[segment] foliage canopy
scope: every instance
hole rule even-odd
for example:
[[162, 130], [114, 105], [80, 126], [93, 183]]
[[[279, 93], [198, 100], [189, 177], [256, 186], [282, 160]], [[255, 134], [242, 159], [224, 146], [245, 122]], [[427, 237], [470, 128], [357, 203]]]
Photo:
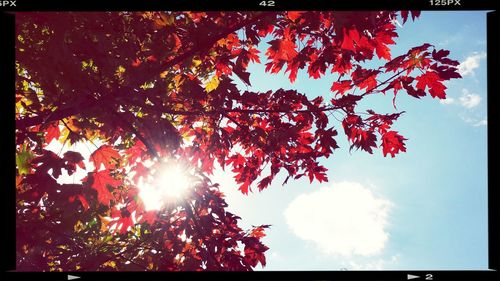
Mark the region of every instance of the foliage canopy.
[[[390, 128], [402, 113], [381, 114], [371, 110], [359, 113], [355, 107], [368, 95], [392, 94], [394, 104], [397, 94], [405, 93], [419, 99], [429, 94], [433, 98], [445, 99], [444, 81], [460, 77], [457, 71], [458, 62], [448, 58], [449, 51], [436, 49], [428, 42], [394, 58], [390, 48], [397, 36], [396, 20], [417, 19], [419, 12], [372, 11], [368, 12], [293, 12], [130, 12], [86, 13], [17, 13], [16, 18], [16, 73], [17, 215], [17, 261], [19, 270], [73, 271], [78, 270], [251, 270], [260, 263], [264, 267], [266, 246], [261, 242], [267, 224], [243, 231], [238, 225], [239, 217], [225, 210], [227, 205], [216, 183], [210, 181], [215, 161], [236, 174], [235, 179], [244, 195], [256, 188], [260, 191], [267, 189], [281, 170], [287, 176], [285, 182], [305, 176], [311, 181], [327, 182], [326, 170], [319, 160], [329, 157], [338, 146], [336, 140], [340, 125], [353, 148], [371, 153], [380, 146], [384, 156], [406, 152], [405, 138]], [[303, 68], [312, 79], [332, 77], [331, 92], [313, 99], [294, 90], [281, 89], [267, 92], [240, 91], [235, 84], [237, 79], [250, 86], [250, 74], [247, 70], [250, 63], [265, 63], [265, 71], [276, 74], [284, 71], [292, 83]], [[154, 178], [165, 161], [189, 166], [192, 187], [182, 199], [171, 201], [159, 210], [148, 210], [138, 193], [140, 183]], [[46, 149], [51, 141], [73, 144], [79, 142], [96, 143], [88, 160], [94, 167], [86, 167], [84, 158], [78, 151], [68, 151], [61, 155]], [[80, 183], [66, 184], [57, 181], [63, 173], [71, 174], [83, 169], [88, 174]], [[265, 54], [260, 54], [258, 46], [263, 41], [269, 45]], [[343, 115], [339, 125], [330, 115], [333, 111]], [[366, 68], [367, 62], [379, 63], [377, 68]]]

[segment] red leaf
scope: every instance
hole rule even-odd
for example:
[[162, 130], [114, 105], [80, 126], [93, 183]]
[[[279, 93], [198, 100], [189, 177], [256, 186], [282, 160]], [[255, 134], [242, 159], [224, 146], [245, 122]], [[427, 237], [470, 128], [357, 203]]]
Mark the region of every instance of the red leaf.
[[412, 20], [415, 21], [415, 19], [419, 17], [421, 13], [420, 11], [412, 10], [413, 11], [409, 11], [411, 12]]
[[360, 89], [362, 89], [366, 88], [367, 91], [369, 91], [375, 87], [378, 85], [376, 78], [379, 72], [378, 70], [366, 69], [361, 68], [363, 67], [358, 67], [351, 75], [354, 82]]
[[272, 32], [274, 29], [274, 25], [270, 24], [267, 25], [263, 27], [259, 28], [258, 33], [258, 34], [260, 37], [264, 37], [268, 34]]
[[349, 50], [355, 52], [356, 50], [354, 44], [356, 42], [360, 40], [360, 36], [356, 28], [352, 27], [347, 32], [344, 27], [343, 34], [343, 40], [341, 46], [342, 49]]
[[239, 49], [239, 55], [236, 64], [239, 65], [245, 69], [248, 67], [248, 63], [251, 61], [252, 62], [260, 63], [260, 60], [259, 55], [260, 51], [256, 48], [250, 47], [248, 50], [244, 49]]
[[432, 55], [433, 59], [439, 61], [440, 61], [445, 57], [449, 55], [450, 51], [446, 50], [440, 50], [436, 52], [436, 50], [433, 50]]
[[135, 173], [132, 178], [132, 180], [136, 183], [138, 183], [140, 178], [142, 177], [146, 177], [149, 173], [150, 172], [149, 168], [145, 167], [141, 162], [138, 162], [131, 170], [132, 172], [136, 172]]
[[389, 30], [378, 32], [377, 32], [375, 36], [376, 51], [377, 55], [379, 58], [383, 58], [387, 60], [391, 60], [391, 56], [389, 47], [387, 45], [391, 44], [395, 44], [394, 40], [391, 38], [396, 37], [398, 37], [396, 33]]
[[147, 148], [146, 150], [146, 146], [140, 141], [137, 141], [133, 146], [127, 149], [125, 154], [129, 157], [128, 158], [129, 163], [132, 163], [138, 160], [138, 159], [141, 160], [143, 155], [146, 154]]
[[287, 17], [292, 21], [296, 21], [296, 19], [298, 19], [304, 12], [295, 11], [291, 11], [287, 13]]
[[292, 41], [287, 39], [280, 40], [276, 39], [269, 42], [270, 46], [265, 54], [274, 60], [278, 59], [279, 60], [289, 61], [293, 59], [298, 53], [295, 49], [296, 48], [296, 44]]
[[324, 172], [328, 170], [325, 167], [319, 166], [315, 168], [314, 176], [320, 183], [323, 182], [328, 182], [328, 179], [326, 173]]
[[235, 153], [237, 154], [233, 155], [227, 159], [225, 163], [226, 165], [230, 165], [232, 163], [233, 167], [238, 167], [236, 166], [244, 165], [245, 161], [245, 158], [239, 153]]
[[260, 60], [259, 55], [260, 51], [258, 49], [251, 47], [248, 50], [247, 56], [250, 61], [260, 63]]
[[373, 75], [371, 75], [358, 84], [358, 87], [361, 89], [367, 88], [366, 89], [368, 92], [377, 86], [377, 81], [376, 79], [377, 75], [375, 74]]
[[[43, 154], [35, 158], [31, 161], [31, 164], [34, 165], [37, 172], [47, 172], [52, 169], [52, 174], [54, 178], [58, 178], [61, 174], [61, 169], [67, 169], [66, 161], [61, 158], [53, 152], [49, 150], [43, 150]], [[41, 163], [40, 166], [36, 164]]]
[[262, 225], [258, 227], [253, 228], [249, 236], [252, 237], [258, 238], [259, 239], [266, 236], [265, 232], [264, 231], [265, 228], [269, 228], [270, 225]]
[[388, 45], [382, 44], [377, 44], [376, 47], [376, 51], [377, 55], [379, 58], [383, 58], [387, 60], [389, 60], [391, 59], [390, 48], [386, 46]]
[[66, 151], [68, 152], [64, 153], [63, 158], [65, 160], [70, 164], [75, 165], [75, 164], [79, 166], [81, 169], [85, 169], [85, 165], [83, 161], [84, 159], [81, 155], [80, 153], [72, 151]]
[[243, 194], [247, 195], [249, 190], [249, 187], [251, 182], [249, 180], [245, 180], [247, 181], [244, 181], [242, 185], [238, 188]]
[[394, 159], [396, 153], [397, 155], [400, 151], [405, 152], [406, 152], [406, 148], [404, 142], [407, 139], [400, 135], [395, 131], [390, 131], [386, 133], [385, 133], [382, 138], [382, 143], [384, 158], [387, 154], [391, 154]]
[[401, 11], [401, 16], [403, 20], [403, 24], [407, 21], [408, 17], [408, 11]]
[[146, 211], [142, 214], [141, 221], [142, 222], [146, 222], [151, 225], [156, 221], [156, 217], [158, 213], [156, 210], [149, 210], [151, 211]]
[[437, 97], [441, 99], [445, 99], [446, 97], [445, 91], [444, 91], [447, 87], [442, 84], [442, 80], [437, 73], [429, 71], [427, 71], [427, 72], [415, 78], [417, 81], [416, 88], [425, 91], [426, 87], [429, 87], [429, 91], [430, 95], [434, 98]]
[[122, 157], [120, 155], [112, 146], [108, 145], [103, 145], [100, 147], [91, 154], [91, 158], [90, 160], [94, 163], [95, 169], [95, 170], [99, 170], [101, 166], [102, 163], [106, 169], [112, 168], [110, 164], [113, 160], [113, 158], [118, 159]]
[[81, 202], [82, 206], [83, 207], [85, 211], [89, 209], [89, 204], [85, 197], [83, 195], [79, 194], [79, 195], [70, 196], [68, 199], [70, 203], [74, 202], [76, 200], [74, 199], [78, 199]]
[[136, 61], [133, 61], [131, 65], [134, 67], [136, 67], [140, 66], [141, 62], [141, 59], [140, 61], [137, 57], [135, 60]]
[[242, 66], [241, 65], [237, 65], [237, 66], [233, 68], [234, 73], [244, 82], [248, 85], [251, 86], [250, 81], [250, 73], [243, 70]]
[[151, 55], [147, 57], [146, 60], [148, 61], [152, 61], [153, 62], [157, 61], [157, 58], [153, 55]]
[[268, 187], [271, 183], [273, 178], [273, 176], [269, 175], [271, 176], [264, 177], [260, 182], [259, 180], [258, 187], [259, 191], [261, 191]]
[[45, 143], [48, 144], [53, 140], [53, 139], [58, 140], [60, 136], [60, 132], [58, 124], [58, 122], [53, 124], [52, 124], [47, 128], [45, 138]]
[[114, 178], [109, 174], [109, 170], [102, 170], [104, 171], [94, 172], [93, 175], [93, 182], [91, 187], [95, 189], [97, 192], [98, 197], [98, 201], [103, 204], [109, 206], [110, 202], [113, 198], [113, 196], [109, 190], [108, 185], [114, 188], [118, 187], [122, 182], [122, 181]]
[[245, 256], [244, 257], [245, 261], [252, 266], [255, 267], [258, 263], [259, 261], [264, 267], [266, 264], [266, 259], [264, 253], [264, 252], [268, 250], [269, 248], [261, 243], [258, 238], [252, 237], [245, 237], [247, 238], [243, 240], [244, 245], [245, 243], [244, 252]]
[[[401, 16], [403, 20], [403, 24], [407, 21], [408, 17], [409, 11], [401, 11]], [[420, 16], [420, 11], [417, 11], [413, 10], [409, 12], [411, 12], [412, 19], [413, 21], [418, 17]]]
[[115, 233], [119, 231], [120, 234], [125, 234], [128, 230], [129, 227], [133, 227], [134, 225], [134, 223], [132, 218], [130, 215], [124, 217], [120, 215], [118, 220], [114, 221], [110, 224], [110, 228], [111, 227], [116, 224], [116, 228], [115, 226], [113, 233]]

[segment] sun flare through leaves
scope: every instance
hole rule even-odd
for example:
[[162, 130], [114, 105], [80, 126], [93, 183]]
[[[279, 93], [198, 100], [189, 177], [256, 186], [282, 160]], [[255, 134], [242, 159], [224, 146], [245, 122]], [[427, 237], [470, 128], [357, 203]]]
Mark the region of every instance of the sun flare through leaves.
[[156, 169], [152, 171], [151, 179], [140, 179], [138, 187], [140, 191], [139, 194], [144, 203], [146, 210], [159, 210], [167, 204], [183, 200], [183, 196], [187, 196], [194, 182], [186, 166], [176, 162], [167, 160]]

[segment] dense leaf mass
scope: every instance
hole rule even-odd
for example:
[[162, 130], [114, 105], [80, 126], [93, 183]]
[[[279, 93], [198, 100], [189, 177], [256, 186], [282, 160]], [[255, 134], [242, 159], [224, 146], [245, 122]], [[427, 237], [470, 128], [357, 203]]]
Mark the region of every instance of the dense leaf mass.
[[[427, 96], [442, 99], [446, 97], [444, 81], [460, 77], [457, 70], [458, 62], [448, 58], [449, 51], [439, 50], [427, 43], [396, 56], [390, 50], [397, 37], [396, 19], [414, 20], [421, 14], [416, 11], [292, 12], [121, 12], [77, 13], [16, 13], [16, 74], [17, 210], [17, 264], [19, 270], [51, 271], [106, 270], [251, 270], [259, 264], [265, 265], [264, 225], [245, 230], [238, 226], [239, 217], [227, 211], [224, 196], [210, 179], [215, 163], [233, 172], [240, 191], [246, 195], [256, 188], [261, 191], [269, 187], [279, 172], [286, 176], [285, 182], [305, 176], [311, 181], [325, 182], [327, 169], [319, 161], [331, 156], [338, 147], [336, 139], [340, 125], [352, 147], [372, 153], [380, 146], [384, 157], [406, 151], [405, 138], [390, 128], [403, 112], [381, 114], [371, 110], [361, 112], [356, 108], [366, 95], [395, 94], [404, 93], [417, 98]], [[154, 176], [163, 159], [182, 162], [191, 168], [192, 187], [182, 199], [169, 202], [158, 210], [149, 210], [139, 195], [139, 185]], [[274, 74], [284, 72], [293, 83], [301, 70], [312, 79], [329, 79], [332, 89], [312, 98], [295, 90], [285, 89], [263, 92], [237, 87], [237, 80], [248, 86], [255, 83], [248, 68], [251, 63], [265, 63], [265, 71]], [[69, 151], [61, 155], [47, 149], [48, 143], [57, 141], [69, 145], [81, 142], [89, 144], [90, 156], [87, 160], [78, 151]], [[72, 175], [78, 171], [88, 174], [82, 181], [72, 184], [61, 183], [62, 174]]]

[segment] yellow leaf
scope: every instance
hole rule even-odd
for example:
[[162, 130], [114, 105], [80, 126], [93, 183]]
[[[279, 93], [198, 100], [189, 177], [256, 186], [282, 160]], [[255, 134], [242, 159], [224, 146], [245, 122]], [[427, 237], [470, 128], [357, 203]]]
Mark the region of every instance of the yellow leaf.
[[166, 78], [169, 72], [167, 69], [166, 71], [165, 71], [161, 73], [160, 74], [160, 78]]
[[70, 133], [70, 132], [65, 126], [61, 131], [60, 136], [58, 140], [61, 144], [64, 144], [67, 140]]
[[114, 261], [108, 261], [102, 264], [105, 266], [108, 266], [114, 268], [116, 267], [116, 262]]
[[173, 78], [174, 84], [175, 82], [175, 86], [177, 89], [183, 84], [184, 80], [184, 77], [183, 79], [182, 75], [177, 75]]
[[195, 67], [199, 66], [202, 62], [202, 61], [198, 56], [194, 56], [192, 62], [193, 62], [193, 66]]
[[215, 74], [210, 81], [206, 84], [205, 88], [207, 92], [208, 93], [214, 90], [219, 86], [219, 82], [220, 82], [217, 76]]
[[111, 221], [111, 218], [107, 217], [104, 217], [100, 215], [98, 215], [100, 219], [101, 223], [101, 227], [100, 230], [101, 234], [103, 232], [107, 232], [108, 230], [108, 225]]
[[119, 66], [118, 66], [115, 72], [115, 76], [116, 75], [120, 77], [126, 70], [126, 68], [121, 65]]
[[83, 224], [79, 219], [76, 224], [74, 226], [74, 231], [78, 233], [79, 232], [83, 230], [85, 228]]
[[22, 83], [23, 91], [26, 92], [28, 91], [30, 87], [29, 83], [25, 80], [23, 80]]
[[151, 261], [148, 265], [147, 269], [150, 270], [152, 270], [154, 267], [154, 265]]
[[84, 130], [85, 136], [87, 140], [92, 141], [96, 139], [97, 137], [97, 132], [93, 130]]

